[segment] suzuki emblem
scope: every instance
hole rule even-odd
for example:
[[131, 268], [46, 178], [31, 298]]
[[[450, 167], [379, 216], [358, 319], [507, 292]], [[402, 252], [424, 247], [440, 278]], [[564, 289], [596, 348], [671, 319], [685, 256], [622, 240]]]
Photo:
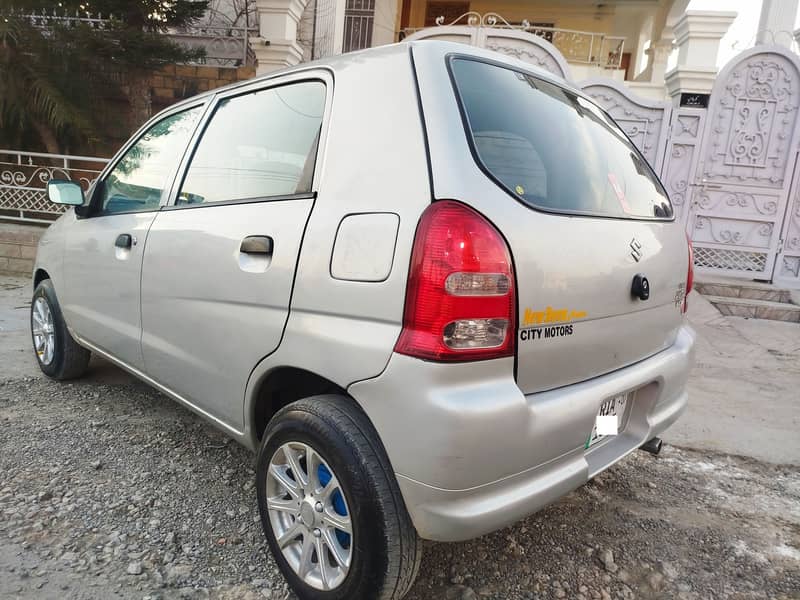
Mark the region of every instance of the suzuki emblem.
[[642, 249], [642, 245], [635, 237], [630, 241], [631, 254], [632, 258], [637, 262], [639, 262], [643, 255]]

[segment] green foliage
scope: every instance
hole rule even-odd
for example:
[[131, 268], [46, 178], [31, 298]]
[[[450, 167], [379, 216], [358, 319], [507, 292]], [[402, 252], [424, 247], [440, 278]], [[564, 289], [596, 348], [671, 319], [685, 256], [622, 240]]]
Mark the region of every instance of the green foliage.
[[[50, 129], [57, 137], [68, 141], [81, 136], [91, 125], [90, 112], [80, 102], [80, 84], [67, 74], [81, 68], [80, 57], [69, 47], [65, 47], [61, 29], [54, 29], [48, 38], [24, 20], [12, 18], [0, 18], [0, 133], [8, 140], [23, 138], [31, 130], [41, 133], [41, 128]], [[87, 83], [96, 83], [98, 79], [93, 79]]]
[[23, 14], [52, 13], [53, 2], [38, 0], [18, 0], [12, 12], [0, 8], [0, 134], [1, 146], [31, 139], [33, 131], [46, 144], [46, 137], [54, 137], [60, 146], [93, 139], [102, 127], [104, 100], [121, 96], [123, 88], [133, 93], [142, 93], [141, 82], [149, 73], [163, 65], [184, 62], [202, 57], [202, 50], [190, 50], [171, 41], [163, 32], [170, 28], [189, 25], [204, 13], [208, 3], [204, 1], [180, 0], [61, 0], [57, 15], [102, 16], [109, 20], [100, 28], [85, 22], [49, 20], [46, 27], [35, 27]]

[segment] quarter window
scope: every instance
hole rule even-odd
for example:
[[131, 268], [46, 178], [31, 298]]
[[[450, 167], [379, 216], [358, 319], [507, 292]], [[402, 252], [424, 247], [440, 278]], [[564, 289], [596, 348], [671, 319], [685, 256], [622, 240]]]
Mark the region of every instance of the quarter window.
[[159, 209], [162, 194], [184, 150], [202, 111], [202, 107], [197, 107], [173, 114], [161, 120], [148, 129], [136, 143], [128, 149], [103, 182], [100, 215], [120, 213], [153, 211]]
[[200, 140], [190, 164], [176, 203], [180, 206], [298, 194], [310, 192], [319, 136], [325, 104], [325, 85], [318, 81], [308, 81], [259, 91], [221, 101]]

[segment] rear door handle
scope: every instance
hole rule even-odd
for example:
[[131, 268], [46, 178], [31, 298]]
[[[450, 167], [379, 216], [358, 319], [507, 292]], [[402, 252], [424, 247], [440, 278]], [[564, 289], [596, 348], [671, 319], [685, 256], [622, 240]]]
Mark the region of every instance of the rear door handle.
[[115, 243], [115, 247], [123, 249], [129, 249], [136, 244], [136, 239], [132, 235], [128, 234], [120, 234], [116, 239]]
[[274, 243], [272, 238], [268, 236], [248, 236], [241, 241], [240, 252], [244, 254], [255, 255], [263, 255], [268, 256], [272, 255]]

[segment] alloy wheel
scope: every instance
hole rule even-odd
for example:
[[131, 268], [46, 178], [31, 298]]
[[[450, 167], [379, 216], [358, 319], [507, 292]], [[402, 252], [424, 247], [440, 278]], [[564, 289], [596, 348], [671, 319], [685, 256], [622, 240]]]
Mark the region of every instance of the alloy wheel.
[[275, 539], [285, 559], [300, 579], [313, 588], [321, 590], [334, 590], [345, 580], [351, 564], [353, 549], [353, 531], [350, 513], [343, 489], [333, 470], [324, 458], [308, 444], [289, 441], [278, 448], [270, 460], [266, 486], [268, 515]]
[[44, 297], [39, 296], [35, 299], [32, 311], [32, 328], [35, 350], [40, 361], [45, 365], [49, 365], [53, 360], [55, 349], [55, 333], [52, 313], [49, 305]]

